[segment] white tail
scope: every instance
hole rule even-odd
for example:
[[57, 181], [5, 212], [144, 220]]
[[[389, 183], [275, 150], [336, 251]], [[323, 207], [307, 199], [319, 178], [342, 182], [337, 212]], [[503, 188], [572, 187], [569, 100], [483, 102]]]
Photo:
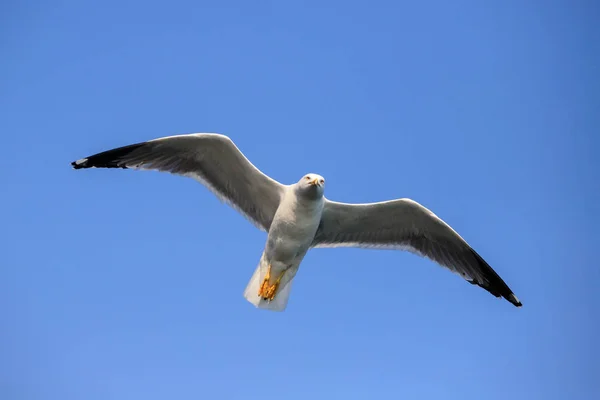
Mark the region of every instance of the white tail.
[[[262, 299], [258, 294], [259, 289], [266, 274], [268, 267], [268, 265], [264, 258], [264, 254], [263, 254], [258, 265], [253, 274], [244, 292], [244, 297], [257, 308], [273, 311], [284, 311], [287, 305], [291, 290], [292, 280], [282, 279], [282, 286], [280, 286], [273, 300], [269, 301]], [[287, 271], [286, 274], [290, 272], [291, 271]]]

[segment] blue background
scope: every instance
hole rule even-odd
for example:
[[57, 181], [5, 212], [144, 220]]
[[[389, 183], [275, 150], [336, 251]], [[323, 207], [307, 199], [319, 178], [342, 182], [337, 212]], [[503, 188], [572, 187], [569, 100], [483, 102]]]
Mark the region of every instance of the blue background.
[[[507, 399], [591, 399], [599, 395], [598, 298], [599, 269], [591, 254], [599, 240], [598, 139], [600, 95], [598, 5], [591, 1], [457, 1], [388, 2], [260, 1], [112, 1], [4, 2], [1, 8], [0, 110], [2, 211], [0, 289], [0, 396], [4, 399], [304, 399], [308, 398]], [[70, 169], [71, 161], [106, 149], [168, 135], [195, 132], [217, 132], [229, 135], [254, 164], [279, 181], [290, 184], [309, 171], [325, 176], [329, 199], [360, 203], [410, 196], [451, 224], [501, 275], [525, 305], [521, 310], [425, 260], [406, 252], [352, 249], [315, 249], [307, 255], [296, 278], [288, 309], [283, 314], [256, 310], [241, 295], [258, 261], [266, 236], [193, 180], [154, 172]]]

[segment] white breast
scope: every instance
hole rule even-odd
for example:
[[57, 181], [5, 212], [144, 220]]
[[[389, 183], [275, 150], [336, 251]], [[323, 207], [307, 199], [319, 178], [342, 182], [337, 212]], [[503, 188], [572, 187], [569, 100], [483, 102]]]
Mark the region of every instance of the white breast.
[[294, 263], [298, 257], [302, 258], [310, 246], [320, 222], [323, 205], [323, 199], [308, 201], [297, 198], [293, 190], [290, 190], [285, 193], [280, 206], [276, 213], [270, 229], [265, 250], [268, 258], [285, 263]]

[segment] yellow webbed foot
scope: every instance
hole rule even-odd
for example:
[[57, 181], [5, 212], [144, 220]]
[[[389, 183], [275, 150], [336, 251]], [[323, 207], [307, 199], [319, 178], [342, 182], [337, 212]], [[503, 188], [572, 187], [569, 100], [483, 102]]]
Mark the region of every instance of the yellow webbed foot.
[[271, 275], [271, 264], [269, 264], [267, 272], [257, 294], [265, 300], [270, 301], [274, 299], [276, 293], [280, 282], [282, 277], [283, 277], [283, 273], [278, 277], [274, 284], [270, 285], [269, 283]]

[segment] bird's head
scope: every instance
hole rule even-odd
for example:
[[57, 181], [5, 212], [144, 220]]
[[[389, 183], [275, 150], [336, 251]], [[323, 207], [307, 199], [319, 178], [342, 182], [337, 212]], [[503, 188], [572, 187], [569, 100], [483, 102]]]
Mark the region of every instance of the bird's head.
[[296, 186], [300, 192], [307, 197], [315, 199], [322, 197], [324, 192], [325, 184], [325, 180], [321, 175], [310, 173], [303, 176], [298, 182]]

